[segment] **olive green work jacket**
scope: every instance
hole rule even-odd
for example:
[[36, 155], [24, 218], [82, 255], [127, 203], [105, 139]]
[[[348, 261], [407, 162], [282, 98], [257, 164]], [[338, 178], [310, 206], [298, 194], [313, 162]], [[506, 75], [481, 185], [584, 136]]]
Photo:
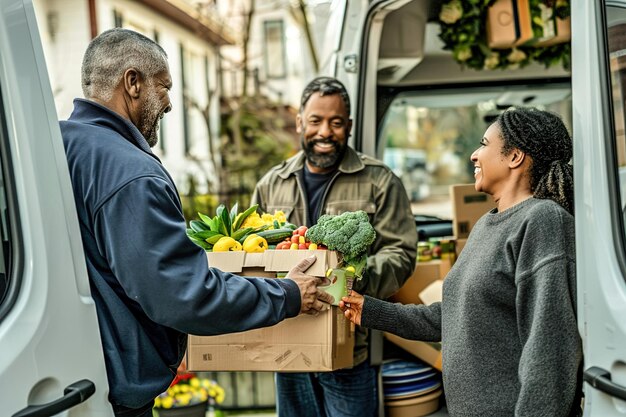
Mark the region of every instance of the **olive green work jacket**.
[[[394, 294], [411, 275], [415, 267], [417, 239], [415, 221], [405, 189], [398, 177], [380, 161], [359, 153], [348, 147], [345, 155], [322, 200], [320, 215], [325, 214], [337, 215], [347, 211], [364, 210], [368, 215], [377, 235], [368, 253], [367, 268], [363, 278], [354, 284], [354, 288], [357, 292], [378, 298], [385, 299]], [[296, 155], [274, 167], [258, 182], [252, 198], [252, 204], [258, 203], [260, 211], [274, 214], [275, 210], [283, 210], [289, 222], [298, 225], [306, 225], [308, 217], [305, 192], [301, 177], [306, 155], [301, 151]], [[363, 328], [357, 328], [355, 339], [354, 366], [358, 365], [367, 359], [367, 331]]]

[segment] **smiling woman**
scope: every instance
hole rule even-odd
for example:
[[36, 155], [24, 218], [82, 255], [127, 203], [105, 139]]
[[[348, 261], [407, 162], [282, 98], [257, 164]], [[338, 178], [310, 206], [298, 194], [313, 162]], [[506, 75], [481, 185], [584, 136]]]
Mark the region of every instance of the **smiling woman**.
[[428, 305], [396, 304], [354, 293], [340, 302], [340, 307], [354, 324], [394, 333], [404, 338], [443, 343], [443, 377], [450, 415], [515, 415], [576, 416], [580, 411], [581, 382], [579, 371], [583, 354], [576, 319], [576, 291], [572, 168], [569, 162], [572, 156], [572, 140], [558, 115], [540, 110], [520, 108], [505, 111], [486, 131], [480, 147], [471, 156], [475, 166], [476, 188], [493, 196], [497, 207], [481, 217], [470, 233], [466, 245], [444, 281], [442, 302]]

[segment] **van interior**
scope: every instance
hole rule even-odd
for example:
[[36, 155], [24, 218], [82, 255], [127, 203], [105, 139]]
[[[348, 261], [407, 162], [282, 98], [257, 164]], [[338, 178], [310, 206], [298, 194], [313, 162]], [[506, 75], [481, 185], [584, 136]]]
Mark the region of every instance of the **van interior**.
[[451, 52], [443, 49], [438, 18], [443, 0], [373, 1], [364, 29], [359, 75], [359, 89], [361, 96], [356, 100], [355, 129], [355, 147], [365, 153], [376, 156], [386, 162], [402, 180], [410, 199], [421, 239], [452, 233], [451, 224], [452, 210], [448, 187], [453, 184], [473, 183], [473, 167], [469, 159], [471, 154], [478, 146], [484, 132], [500, 112], [512, 106], [533, 106], [560, 114], [571, 132], [571, 90], [570, 73], [561, 66], [546, 67], [535, 63], [519, 69], [476, 70], [463, 67], [453, 59]]

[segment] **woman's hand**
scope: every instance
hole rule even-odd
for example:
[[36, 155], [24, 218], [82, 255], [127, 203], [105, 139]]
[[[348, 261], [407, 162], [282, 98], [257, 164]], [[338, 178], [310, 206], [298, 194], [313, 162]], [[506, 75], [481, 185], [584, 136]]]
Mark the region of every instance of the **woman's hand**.
[[358, 325], [362, 324], [361, 323], [361, 318], [363, 307], [364, 301], [364, 297], [354, 291], [351, 291], [349, 296], [343, 297], [339, 304], [339, 308], [343, 311], [345, 316], [352, 322]]

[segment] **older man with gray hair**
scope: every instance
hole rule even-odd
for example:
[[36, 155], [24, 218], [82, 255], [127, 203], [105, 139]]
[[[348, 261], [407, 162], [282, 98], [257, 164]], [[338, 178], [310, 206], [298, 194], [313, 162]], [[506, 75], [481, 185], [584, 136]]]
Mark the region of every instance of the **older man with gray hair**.
[[210, 335], [240, 331], [271, 325], [300, 313], [314, 313], [326, 307], [320, 300], [331, 301], [329, 296], [316, 288], [321, 279], [304, 274], [315, 259], [307, 259], [290, 271], [290, 279], [274, 280], [241, 277], [209, 268], [204, 251], [188, 239], [180, 201], [173, 180], [150, 148], [157, 144], [159, 121], [171, 108], [169, 93], [172, 83], [165, 51], [157, 44], [141, 34], [126, 29], [112, 29], [101, 34], [90, 43], [85, 54], [82, 69], [82, 87], [86, 99], [76, 99], [70, 120], [60, 122], [75, 198], [92, 295], [96, 305], [110, 391], [109, 398], [117, 417], [152, 416], [153, 399], [170, 385], [185, 351], [187, 333]]

